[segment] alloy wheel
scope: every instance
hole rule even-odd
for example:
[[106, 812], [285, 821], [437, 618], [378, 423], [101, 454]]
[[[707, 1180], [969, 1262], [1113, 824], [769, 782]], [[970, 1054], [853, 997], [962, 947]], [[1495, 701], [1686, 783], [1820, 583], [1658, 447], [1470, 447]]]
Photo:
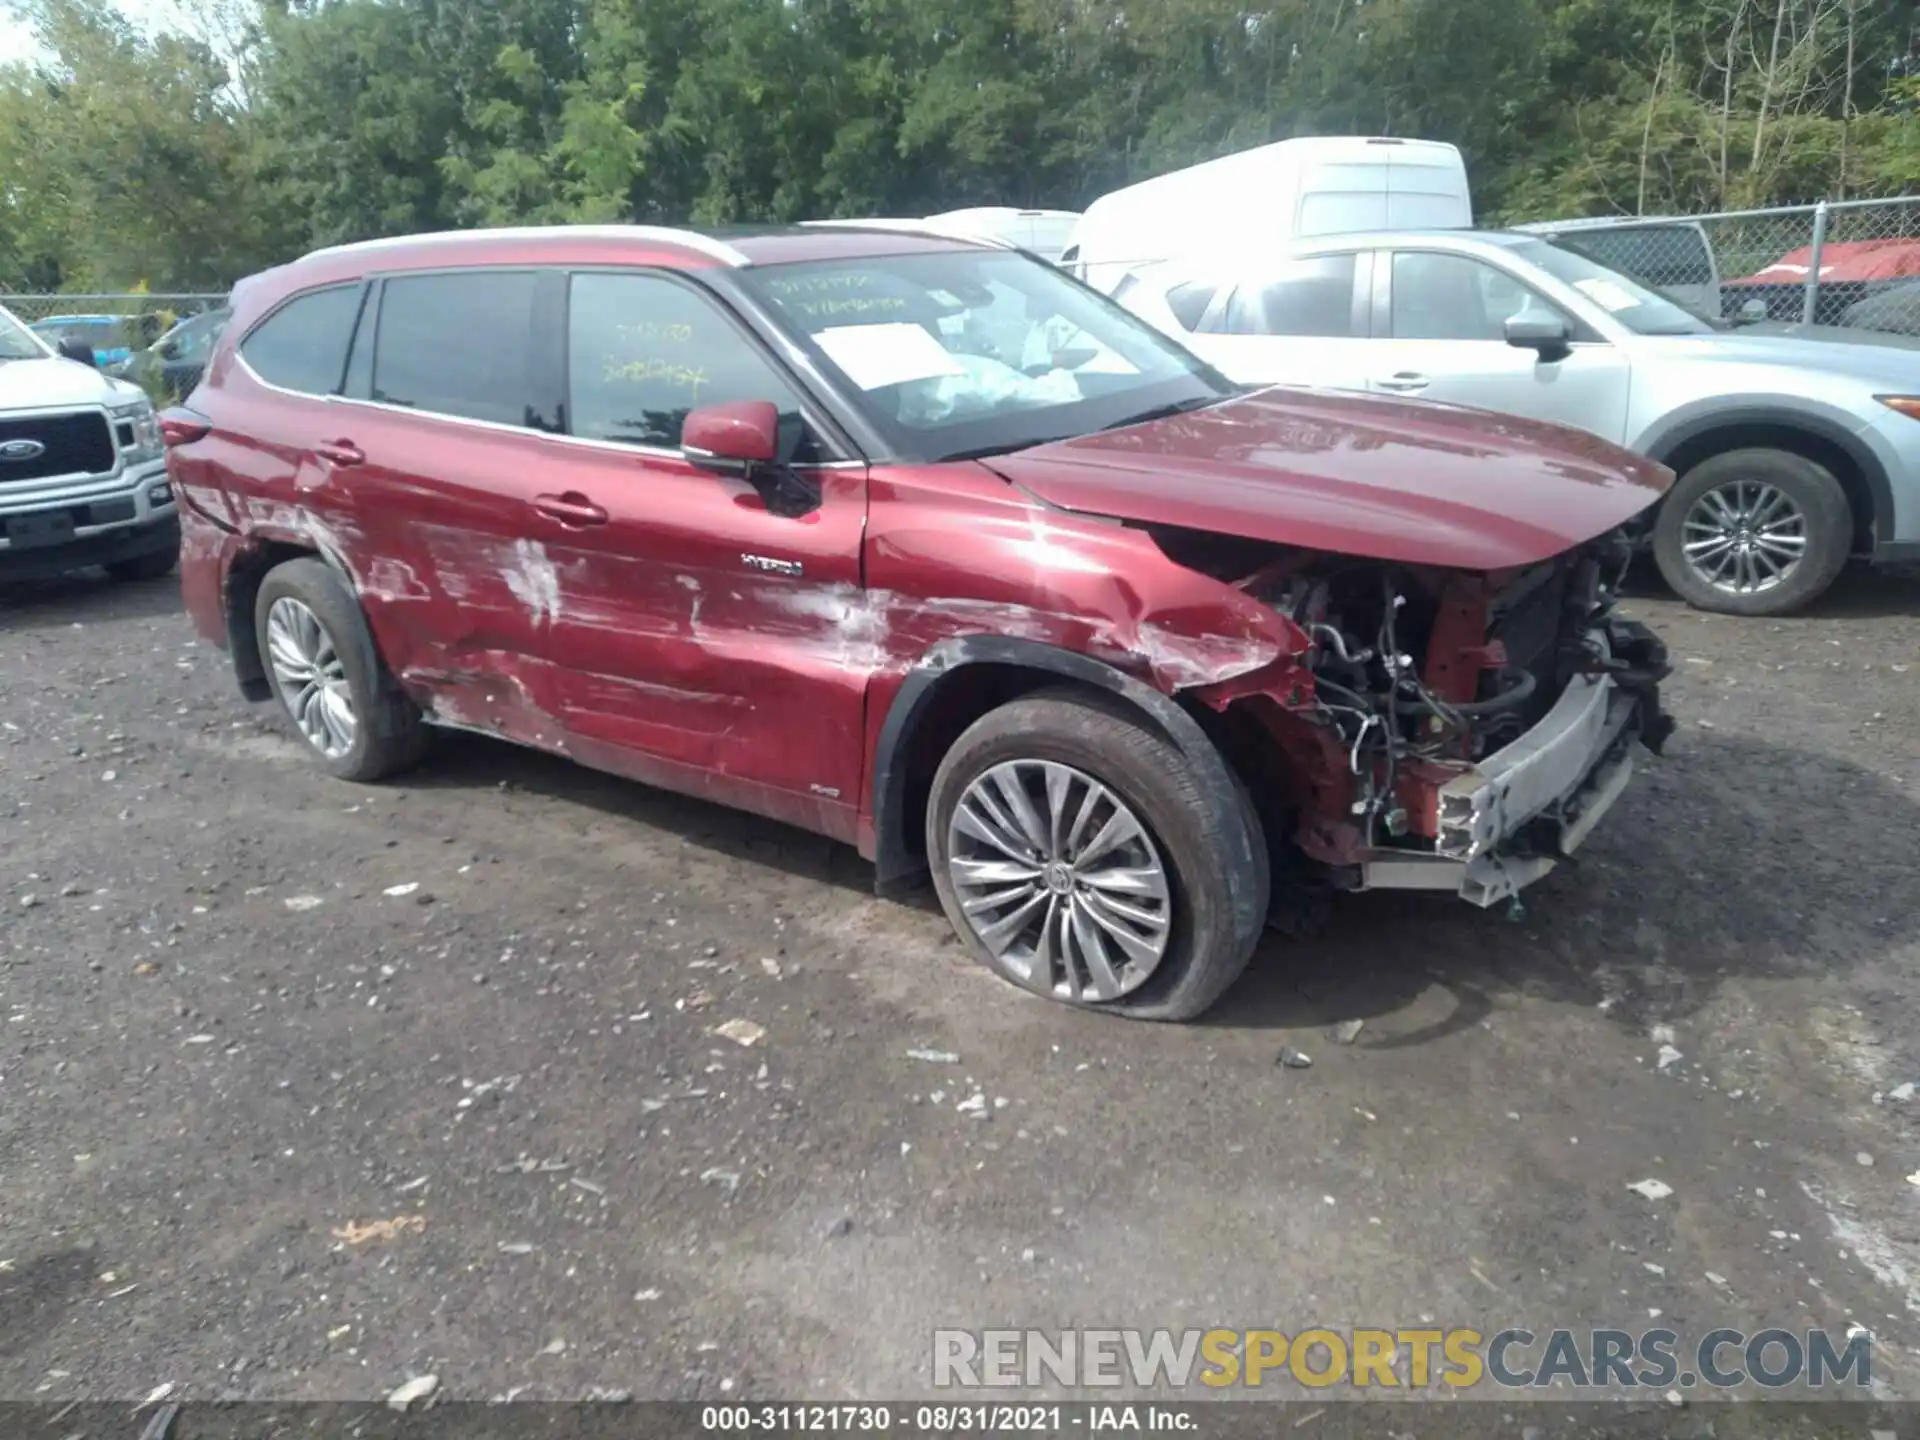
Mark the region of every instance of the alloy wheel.
[[1748, 595], [1769, 591], [1784, 583], [1800, 564], [1808, 546], [1807, 520], [1799, 505], [1782, 489], [1762, 481], [1731, 481], [1701, 493], [1687, 513], [1682, 526], [1682, 549], [1686, 562], [1705, 583], [1729, 594]]
[[299, 600], [286, 595], [274, 601], [268, 613], [267, 632], [269, 658], [284, 705], [306, 739], [327, 759], [339, 759], [351, 750], [359, 731], [349, 681], [335, 642], [312, 609]]
[[1074, 767], [1049, 761], [1019, 760], [994, 765], [969, 784], [952, 814], [948, 835], [948, 869], [965, 922], [996, 963], [1021, 984], [1059, 998], [1084, 1002], [1113, 1001], [1141, 987], [1167, 954], [1173, 916], [1170, 882], [1150, 832], [1123, 799], [1102, 783]]

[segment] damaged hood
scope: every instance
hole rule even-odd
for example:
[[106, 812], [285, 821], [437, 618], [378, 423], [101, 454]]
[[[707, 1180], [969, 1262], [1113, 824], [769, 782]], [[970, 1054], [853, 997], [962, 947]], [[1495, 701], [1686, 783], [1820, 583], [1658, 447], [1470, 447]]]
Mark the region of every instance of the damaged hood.
[[1322, 391], [1270, 389], [1200, 411], [1030, 448], [983, 462], [1039, 499], [1061, 508], [1140, 523], [1194, 529], [1380, 560], [1482, 571], [1536, 564], [1619, 526], [1656, 501], [1672, 479], [1662, 467], [1583, 432], [1455, 406]]

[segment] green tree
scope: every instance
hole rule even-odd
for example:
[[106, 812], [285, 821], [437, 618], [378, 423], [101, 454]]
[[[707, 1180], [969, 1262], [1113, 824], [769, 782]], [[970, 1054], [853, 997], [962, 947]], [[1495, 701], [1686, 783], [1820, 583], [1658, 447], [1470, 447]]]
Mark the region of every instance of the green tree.
[[266, 251], [249, 180], [251, 127], [232, 90], [228, 66], [204, 41], [181, 35], [142, 36], [105, 0], [35, 0], [19, 7], [46, 55], [0, 70], [0, 218], [17, 283], [120, 288], [143, 282], [195, 288], [214, 285], [260, 263]]

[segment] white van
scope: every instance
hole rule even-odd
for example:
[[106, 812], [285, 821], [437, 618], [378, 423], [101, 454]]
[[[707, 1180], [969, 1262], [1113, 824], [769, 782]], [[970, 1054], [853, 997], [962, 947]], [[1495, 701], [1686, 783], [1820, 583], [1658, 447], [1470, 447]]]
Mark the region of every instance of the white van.
[[1440, 142], [1381, 137], [1311, 137], [1275, 142], [1162, 175], [1104, 195], [1091, 204], [1076, 227], [1061, 262], [1094, 287], [1110, 293], [1130, 270], [1161, 260], [1224, 252], [1250, 253], [1297, 238], [1365, 230], [1472, 228], [1472, 208], [1464, 162], [1456, 146]]
[[927, 227], [955, 235], [1004, 240], [1051, 262], [1058, 262], [1082, 216], [1076, 211], [998, 207], [976, 207], [943, 212], [926, 218]]
[[810, 227], [864, 227], [914, 230], [1017, 246], [1057, 264], [1081, 215], [1074, 211], [1001, 207], [974, 207], [914, 218], [876, 217], [799, 222]]

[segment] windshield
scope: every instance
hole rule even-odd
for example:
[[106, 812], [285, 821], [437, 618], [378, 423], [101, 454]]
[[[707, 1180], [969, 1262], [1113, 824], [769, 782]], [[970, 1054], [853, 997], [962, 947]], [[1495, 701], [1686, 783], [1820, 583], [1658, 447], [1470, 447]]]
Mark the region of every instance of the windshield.
[[47, 352], [34, 335], [11, 313], [0, 307], [0, 360], [44, 359]]
[[1210, 404], [1236, 393], [1229, 382], [1196, 357], [1110, 302], [1028, 255], [1003, 251], [959, 251], [744, 269], [737, 273], [864, 403], [873, 421], [905, 455], [931, 461], [1003, 452]]
[[1513, 245], [1511, 253], [1571, 286], [1606, 311], [1616, 322], [1641, 335], [1699, 335], [1715, 333], [1708, 320], [1682, 305], [1647, 288], [1625, 274], [1559, 244], [1535, 240]]

